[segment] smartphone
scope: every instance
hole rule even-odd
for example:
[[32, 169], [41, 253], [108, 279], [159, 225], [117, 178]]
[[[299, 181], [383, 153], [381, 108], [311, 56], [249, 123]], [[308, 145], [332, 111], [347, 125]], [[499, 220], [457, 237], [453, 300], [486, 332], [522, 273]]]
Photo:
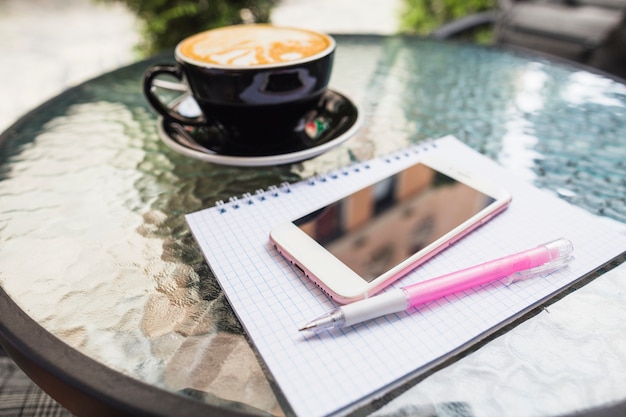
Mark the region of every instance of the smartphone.
[[369, 297], [403, 276], [504, 210], [510, 204], [511, 196], [507, 191], [470, 171], [441, 160], [427, 159], [399, 172], [317, 209], [304, 216], [273, 228], [269, 236], [276, 249], [293, 265], [300, 270], [334, 300], [343, 304]]

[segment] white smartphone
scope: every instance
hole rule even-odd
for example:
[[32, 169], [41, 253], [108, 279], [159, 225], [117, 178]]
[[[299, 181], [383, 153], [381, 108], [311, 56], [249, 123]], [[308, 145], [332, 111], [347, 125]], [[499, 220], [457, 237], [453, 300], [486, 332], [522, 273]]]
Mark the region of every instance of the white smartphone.
[[444, 161], [427, 159], [297, 219], [277, 226], [271, 231], [270, 238], [276, 248], [286, 259], [320, 287], [329, 297], [340, 303], [348, 303], [373, 295], [489, 220], [508, 207], [512, 197], [507, 191], [474, 173]]

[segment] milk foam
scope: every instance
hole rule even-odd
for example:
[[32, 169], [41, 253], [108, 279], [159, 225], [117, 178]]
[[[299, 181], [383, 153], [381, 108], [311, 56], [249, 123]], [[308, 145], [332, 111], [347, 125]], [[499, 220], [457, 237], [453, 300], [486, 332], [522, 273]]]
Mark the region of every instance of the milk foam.
[[273, 64], [281, 64], [300, 60], [320, 53], [328, 49], [332, 42], [327, 36], [302, 29], [282, 28], [269, 25], [240, 25], [221, 28], [201, 33], [186, 39], [179, 44], [177, 51], [185, 58], [204, 63], [225, 66], [253, 66]]

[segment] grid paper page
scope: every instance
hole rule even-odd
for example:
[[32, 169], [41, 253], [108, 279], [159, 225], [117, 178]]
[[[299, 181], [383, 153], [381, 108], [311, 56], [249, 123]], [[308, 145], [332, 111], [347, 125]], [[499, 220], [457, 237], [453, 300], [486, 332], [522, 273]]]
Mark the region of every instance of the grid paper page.
[[[208, 262], [236, 313], [293, 409], [300, 416], [320, 416], [345, 412], [372, 394], [381, 393], [402, 378], [425, 370], [433, 364], [497, 328], [626, 250], [626, 237], [609, 228], [606, 222], [514, 177], [494, 162], [450, 136], [422, 145], [418, 145], [401, 153], [348, 167], [323, 177], [301, 182], [188, 215], [187, 221]], [[491, 221], [397, 282], [396, 286], [403, 286], [523, 250], [562, 237], [573, 241], [575, 258], [568, 268], [546, 277], [517, 282], [508, 287], [497, 283], [450, 296], [409, 311], [383, 317], [345, 329], [306, 337], [296, 329], [335, 306], [314, 284], [295, 271], [270, 244], [268, 237], [272, 226], [291, 220], [416, 162], [426, 153], [432, 153], [474, 170], [489, 178], [495, 178], [512, 193], [513, 201], [510, 207]]]

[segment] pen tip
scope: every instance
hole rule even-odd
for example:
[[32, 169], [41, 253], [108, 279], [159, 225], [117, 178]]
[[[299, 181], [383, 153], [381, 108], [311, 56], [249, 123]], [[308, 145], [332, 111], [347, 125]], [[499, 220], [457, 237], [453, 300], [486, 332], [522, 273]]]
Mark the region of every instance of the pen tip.
[[307, 331], [312, 330], [316, 327], [315, 323], [308, 323], [303, 326], [299, 328], [299, 331]]

